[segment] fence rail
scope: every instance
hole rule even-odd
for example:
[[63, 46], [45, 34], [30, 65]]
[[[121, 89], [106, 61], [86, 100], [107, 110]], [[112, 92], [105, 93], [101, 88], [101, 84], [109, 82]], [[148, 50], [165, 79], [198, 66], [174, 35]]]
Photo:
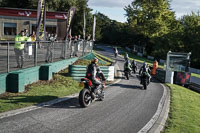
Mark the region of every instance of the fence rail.
[[40, 65], [46, 63], [59, 61], [64, 59], [68, 59], [74, 57], [78, 57], [88, 53], [93, 49], [93, 41], [76, 41], [73, 40], [69, 41], [46, 41], [26, 42], [21, 42], [19, 43], [24, 43], [25, 45], [24, 49], [20, 50], [21, 51], [15, 49], [14, 46], [15, 42], [13, 41], [0, 41], [0, 73], [7, 73], [11, 71], [20, 69], [17, 62], [22, 62], [21, 67], [26, 68]]

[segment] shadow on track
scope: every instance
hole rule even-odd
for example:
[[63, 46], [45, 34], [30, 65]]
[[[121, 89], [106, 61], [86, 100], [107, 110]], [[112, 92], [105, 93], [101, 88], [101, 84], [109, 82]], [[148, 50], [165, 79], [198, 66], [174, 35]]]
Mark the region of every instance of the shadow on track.
[[134, 89], [142, 89], [144, 87], [136, 85], [132, 85], [120, 84], [116, 83], [118, 84], [114, 84], [110, 86], [120, 86], [121, 88]]
[[59, 108], [74, 109], [79, 109], [80, 108], [81, 109], [82, 108], [79, 103], [78, 100], [79, 102], [78, 97], [74, 97], [76, 98], [71, 98], [67, 100], [54, 104], [50, 106], [44, 106], [47, 108]]

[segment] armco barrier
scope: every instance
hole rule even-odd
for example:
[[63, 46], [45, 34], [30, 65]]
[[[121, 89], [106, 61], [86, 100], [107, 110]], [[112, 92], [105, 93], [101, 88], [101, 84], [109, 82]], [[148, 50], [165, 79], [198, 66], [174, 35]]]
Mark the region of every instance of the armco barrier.
[[60, 61], [43, 65], [30, 68], [23, 69], [16, 71], [11, 72], [7, 74], [0, 74], [0, 94], [1, 94], [7, 91], [8, 92], [12, 92], [16, 93], [19, 92], [23, 92], [26, 84], [27, 85], [30, 84], [39, 80], [49, 80], [52, 78], [52, 74], [58, 72], [63, 69], [66, 68], [77, 60], [79, 58], [71, 58], [71, 59]]
[[[73, 77], [73, 79], [78, 80], [79, 80], [84, 77], [85, 77], [86, 71], [87, 66], [77, 65], [70, 65], [69, 68], [69, 75]], [[103, 73], [107, 81], [113, 81], [114, 79], [114, 66], [100, 66], [100, 69]]]
[[67, 67], [75, 62], [78, 58], [72, 58], [70, 59], [56, 62], [43, 65], [40, 67], [40, 75], [39, 79], [42, 80], [48, 80], [52, 79], [53, 72], [54, 73], [56, 73], [63, 69], [67, 68]]
[[164, 83], [165, 81], [165, 79], [166, 71], [161, 69], [157, 69], [156, 72], [156, 77], [160, 82]]

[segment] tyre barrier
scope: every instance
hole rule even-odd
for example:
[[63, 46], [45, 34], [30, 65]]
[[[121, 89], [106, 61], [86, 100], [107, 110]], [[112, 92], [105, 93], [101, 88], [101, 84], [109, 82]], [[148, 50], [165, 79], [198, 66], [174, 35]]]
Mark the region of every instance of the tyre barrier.
[[[87, 66], [79, 65], [70, 65], [69, 68], [69, 74], [72, 78], [73, 77], [74, 80], [76, 80], [80, 81], [80, 79], [85, 77], [86, 74]], [[100, 66], [100, 69], [103, 73], [107, 81], [113, 81], [114, 79], [114, 66]]]

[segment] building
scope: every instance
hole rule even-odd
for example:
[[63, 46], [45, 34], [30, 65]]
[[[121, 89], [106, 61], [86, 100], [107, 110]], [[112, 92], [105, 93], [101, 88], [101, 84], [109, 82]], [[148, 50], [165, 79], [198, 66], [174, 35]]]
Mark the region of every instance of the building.
[[[0, 8], [0, 40], [14, 40], [15, 37], [21, 30], [28, 29], [30, 34], [33, 32], [31, 31], [36, 31], [36, 24], [37, 14], [37, 10], [26, 9], [8, 8]], [[53, 34], [57, 33], [58, 39], [59, 40], [65, 39], [64, 38], [66, 34], [66, 26], [67, 12], [48, 12], [47, 10], [46, 15], [46, 32], [49, 33]]]

